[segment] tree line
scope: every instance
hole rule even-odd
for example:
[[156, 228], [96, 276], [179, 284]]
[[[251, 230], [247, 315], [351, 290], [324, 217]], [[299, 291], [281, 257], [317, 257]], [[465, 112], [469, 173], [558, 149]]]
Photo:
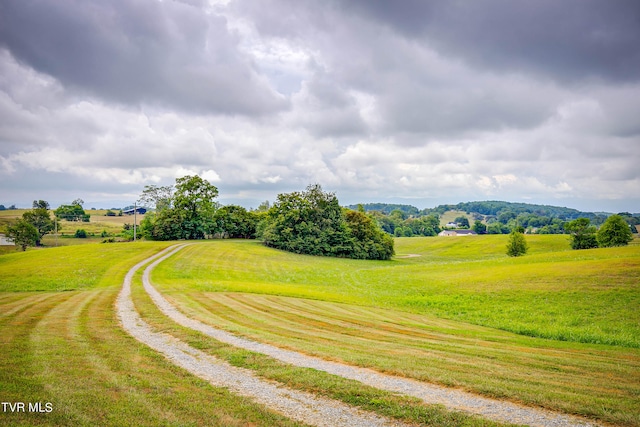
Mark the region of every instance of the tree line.
[[[441, 205], [435, 208], [419, 210], [413, 206], [407, 205], [372, 203], [361, 205], [368, 213], [374, 216], [384, 231], [397, 237], [426, 236], [435, 236], [442, 230], [439, 218], [450, 210], [466, 212], [454, 220], [458, 228], [474, 230], [477, 234], [509, 234], [516, 228], [523, 227], [528, 234], [567, 234], [571, 231], [565, 228], [570, 222], [579, 218], [589, 219], [591, 225], [598, 227], [602, 226], [610, 215], [602, 213], [582, 212], [574, 209], [534, 204], [490, 201], [486, 202], [471, 202], [454, 205]], [[640, 215], [627, 212], [618, 213], [630, 227], [632, 233], [637, 233], [637, 227], [640, 223]], [[357, 205], [351, 205], [350, 208], [355, 209]]]
[[[216, 237], [243, 238], [260, 238], [268, 246], [297, 253], [367, 259], [389, 259], [394, 253], [392, 237], [435, 236], [441, 231], [440, 214], [451, 208], [458, 210], [474, 209], [480, 212], [467, 211], [473, 222], [463, 215], [455, 219], [458, 228], [471, 228], [479, 234], [503, 234], [535, 230], [539, 233], [570, 233], [572, 248], [579, 249], [627, 244], [640, 221], [640, 217], [626, 213], [610, 216], [590, 214], [570, 220], [566, 218], [582, 214], [576, 210], [539, 205], [515, 204], [504, 202], [474, 202], [442, 206], [421, 211], [409, 205], [371, 204], [341, 207], [335, 194], [324, 192], [319, 184], [308, 186], [305, 191], [280, 194], [272, 207], [266, 201], [255, 211], [234, 205], [222, 206], [214, 200], [218, 197], [218, 188], [198, 176], [177, 178], [174, 186], [145, 186], [138, 202], [151, 209], [144, 217], [139, 227], [129, 226], [125, 233], [153, 240], [202, 239]], [[7, 227], [7, 235], [24, 250], [28, 246], [39, 246], [44, 235], [53, 231], [54, 225], [47, 201], [33, 201], [33, 209], [23, 214], [21, 219]], [[62, 205], [54, 211], [55, 218], [80, 222], [89, 221], [89, 216], [82, 207], [83, 200], [77, 199], [68, 205]]]

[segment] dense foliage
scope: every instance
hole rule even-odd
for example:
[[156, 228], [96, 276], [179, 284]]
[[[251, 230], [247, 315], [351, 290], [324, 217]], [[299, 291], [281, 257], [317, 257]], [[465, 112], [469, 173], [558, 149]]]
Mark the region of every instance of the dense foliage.
[[634, 238], [628, 223], [624, 219], [621, 215], [611, 215], [600, 228], [597, 233], [597, 238], [598, 244], [602, 247], [625, 246]]
[[566, 224], [565, 230], [569, 232], [571, 241], [571, 247], [574, 249], [589, 249], [598, 247], [598, 243], [596, 237], [596, 227], [590, 224], [590, 220], [587, 218], [579, 218]]
[[28, 246], [35, 246], [38, 238], [38, 230], [31, 224], [23, 219], [21, 219], [13, 224], [9, 225], [6, 229], [8, 237], [19, 247], [24, 251], [25, 251]]
[[[457, 224], [456, 228], [470, 228], [479, 234], [509, 234], [515, 227], [523, 226], [528, 234], [562, 234], [570, 232], [564, 228], [570, 221], [580, 218], [587, 218], [591, 224], [597, 227], [604, 223], [609, 214], [601, 213], [583, 212], [573, 209], [562, 207], [521, 203], [514, 203], [498, 201], [460, 203], [455, 205], [441, 205], [435, 208], [419, 210], [415, 207], [407, 205], [372, 203], [361, 205], [365, 210], [375, 217], [382, 229], [388, 233], [397, 237], [424, 236], [432, 236], [440, 232], [440, 217], [450, 211], [466, 212], [466, 216], [458, 216], [455, 221]], [[640, 222], [640, 214], [633, 214], [626, 212], [619, 213], [630, 227], [633, 232], [637, 232], [636, 227]], [[419, 223], [428, 218], [426, 227]], [[349, 207], [356, 209], [354, 205]]]
[[40, 246], [43, 236], [54, 230], [55, 226], [54, 222], [51, 218], [49, 211], [49, 203], [43, 200], [33, 201], [33, 209], [23, 213], [22, 217], [16, 222], [9, 225], [6, 231], [8, 236], [24, 251], [29, 246]]
[[156, 213], [146, 215], [141, 224], [141, 231], [143, 236], [151, 240], [202, 239], [215, 232], [214, 213], [217, 205], [214, 201], [218, 194], [217, 188], [205, 180], [197, 176], [187, 176], [176, 179], [175, 191], [172, 190], [168, 199], [163, 199], [163, 203], [158, 203], [155, 207], [162, 206]]
[[376, 222], [362, 212], [347, 211], [341, 208], [335, 194], [323, 192], [321, 186], [316, 184], [307, 187], [306, 191], [283, 194], [279, 194], [276, 201], [267, 213], [260, 225], [259, 235], [267, 246], [303, 254], [365, 259], [390, 259], [393, 254], [393, 240], [379, 228]]
[[214, 200], [218, 195], [218, 189], [212, 184], [198, 176], [187, 176], [176, 179], [176, 185], [159, 187], [153, 186], [146, 186], [140, 198], [141, 202], [154, 206], [156, 211], [147, 213], [140, 226], [141, 235], [150, 240], [204, 239], [214, 236], [236, 238], [255, 238], [256, 230], [259, 217], [257, 213], [247, 211], [242, 207], [233, 205], [220, 207]]
[[251, 212], [240, 206], [232, 205], [220, 207], [214, 214], [214, 219], [216, 231], [223, 237], [236, 238], [255, 238], [259, 217], [257, 213]]
[[57, 208], [54, 212], [58, 219], [63, 219], [68, 221], [89, 222], [91, 216], [85, 212], [82, 206], [82, 201], [78, 199], [74, 201], [69, 205], [62, 205]]
[[411, 205], [401, 204], [374, 203], [373, 203], [366, 203], [368, 204], [352, 205], [347, 206], [349, 209], [356, 210], [360, 207], [366, 211], [364, 212], [375, 211], [380, 212], [387, 215], [392, 212], [397, 210], [407, 215], [412, 215], [416, 216], [420, 214], [421, 211], [418, 208]]
[[523, 256], [527, 253], [528, 249], [528, 245], [524, 236], [521, 230], [514, 229], [510, 234], [506, 252], [508, 256], [513, 257]]

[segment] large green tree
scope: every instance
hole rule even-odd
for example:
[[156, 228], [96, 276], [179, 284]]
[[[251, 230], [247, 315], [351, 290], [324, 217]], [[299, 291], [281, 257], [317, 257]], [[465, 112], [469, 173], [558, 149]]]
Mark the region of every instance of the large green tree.
[[634, 238], [629, 225], [621, 215], [611, 215], [604, 223], [597, 232], [596, 236], [599, 245], [602, 247], [625, 246]]
[[38, 231], [35, 227], [24, 219], [19, 219], [16, 223], [12, 224], [7, 227], [7, 236], [18, 246], [24, 251], [25, 251], [28, 246], [35, 246], [39, 236]]
[[217, 209], [214, 215], [214, 219], [216, 226], [216, 231], [231, 238], [255, 238], [258, 220], [258, 214], [251, 212], [240, 206], [232, 205], [228, 205]]
[[341, 257], [387, 259], [393, 255], [393, 240], [382, 232], [375, 221], [361, 212], [356, 212], [347, 218], [334, 193], [324, 192], [319, 184], [309, 185], [305, 191], [280, 194], [259, 227], [259, 234], [266, 245], [296, 253]]
[[175, 192], [173, 196], [173, 209], [180, 212], [184, 215], [183, 226], [185, 233], [185, 238], [190, 239], [200, 239], [211, 233], [214, 228], [213, 216], [217, 205], [214, 200], [218, 195], [218, 189], [209, 182], [196, 175], [176, 179]]
[[596, 227], [590, 224], [590, 219], [586, 218], [579, 218], [569, 222], [563, 228], [570, 233], [571, 247], [574, 249], [583, 249], [598, 248], [598, 243], [596, 237]]
[[80, 199], [76, 199], [69, 205], [62, 205], [57, 208], [54, 212], [58, 219], [63, 219], [69, 221], [76, 221], [89, 222], [90, 216], [86, 214], [82, 206], [83, 201]]
[[43, 200], [33, 201], [33, 209], [22, 214], [23, 220], [34, 226], [38, 232], [38, 236], [35, 243], [36, 246], [40, 246], [42, 238], [47, 234], [54, 230], [55, 226], [54, 222], [51, 218], [49, 211], [49, 203]]
[[347, 257], [349, 252], [349, 239], [346, 222], [343, 216], [341, 207], [334, 193], [324, 193], [318, 184], [309, 186], [304, 192], [295, 192], [278, 195], [276, 201], [270, 209], [260, 230], [261, 237], [266, 245], [296, 253], [315, 255], [325, 255]]
[[350, 210], [344, 210], [345, 219], [348, 225], [352, 248], [349, 258], [388, 260], [394, 255], [394, 245], [393, 238], [382, 230], [373, 218], [363, 212]]
[[[154, 214], [146, 215], [141, 224], [141, 231], [145, 237], [154, 240], [201, 239], [215, 232], [214, 214], [217, 205], [214, 200], [218, 194], [218, 190], [214, 185], [196, 175], [176, 179], [175, 191], [168, 200], [166, 188], [154, 193], [161, 196], [156, 201], [156, 207], [159, 199], [163, 208]], [[148, 185], [140, 199], [144, 199], [149, 193]]]

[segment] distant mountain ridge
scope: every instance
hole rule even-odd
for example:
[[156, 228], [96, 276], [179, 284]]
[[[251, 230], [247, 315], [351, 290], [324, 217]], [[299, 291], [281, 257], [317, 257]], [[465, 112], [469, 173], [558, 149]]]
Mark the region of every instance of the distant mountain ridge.
[[[581, 217], [592, 218], [598, 216], [607, 216], [612, 213], [594, 212], [585, 212], [571, 208], [548, 205], [533, 204], [517, 202], [495, 201], [475, 201], [473, 202], [463, 202], [456, 204], [450, 204], [440, 205], [434, 208], [428, 208], [421, 210], [414, 206], [405, 204], [371, 203], [361, 204], [366, 211], [378, 211], [387, 214], [397, 209], [409, 215], [426, 215], [430, 213], [437, 213], [441, 215], [448, 211], [463, 211], [469, 213], [475, 213], [487, 216], [497, 216], [505, 212], [512, 212], [516, 214], [529, 213], [554, 218], [559, 218], [565, 220], [571, 220]], [[351, 209], [357, 209], [359, 205], [356, 204], [347, 206]]]

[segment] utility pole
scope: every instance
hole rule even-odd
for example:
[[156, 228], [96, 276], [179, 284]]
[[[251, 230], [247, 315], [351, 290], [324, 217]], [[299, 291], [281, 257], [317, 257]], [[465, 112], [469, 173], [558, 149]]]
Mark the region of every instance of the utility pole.
[[134, 202], [134, 238], [134, 242], [136, 241], [136, 237], [137, 219], [137, 202]]

